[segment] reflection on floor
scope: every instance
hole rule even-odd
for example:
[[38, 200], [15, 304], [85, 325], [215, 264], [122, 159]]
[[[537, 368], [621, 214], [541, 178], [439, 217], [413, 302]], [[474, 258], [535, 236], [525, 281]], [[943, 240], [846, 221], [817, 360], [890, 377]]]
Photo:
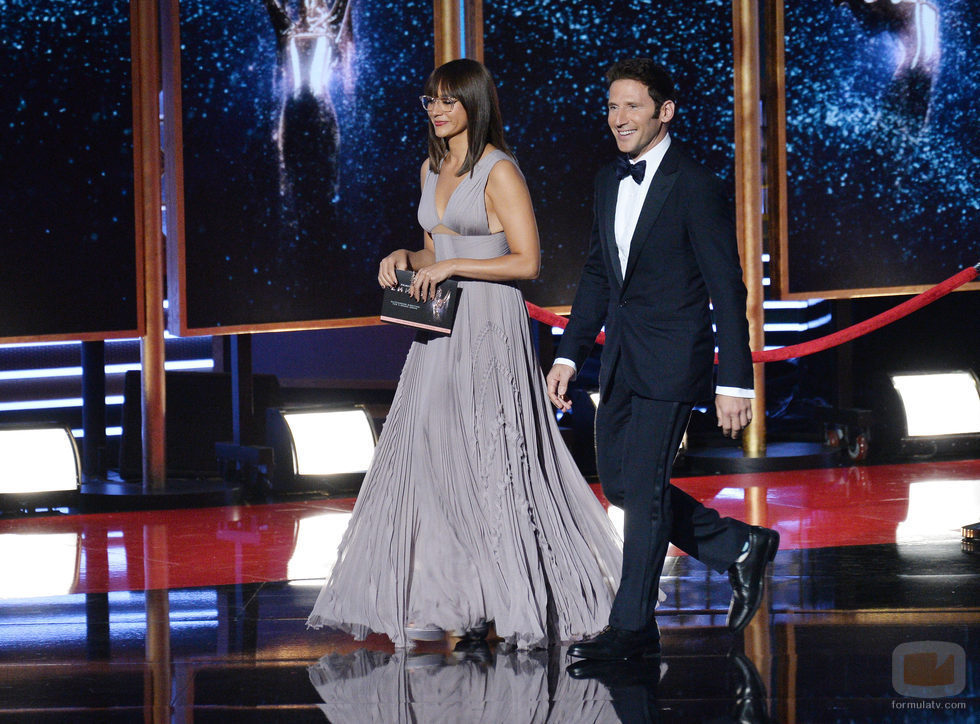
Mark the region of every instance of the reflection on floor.
[[783, 537], [762, 611], [743, 634], [733, 637], [723, 626], [731, 590], [726, 579], [672, 550], [663, 585], [669, 596], [660, 613], [665, 653], [662, 662], [613, 665], [576, 679], [561, 648], [521, 654], [491, 646], [453, 654], [453, 640], [427, 642], [411, 653], [395, 652], [383, 635], [358, 643], [341, 634], [306, 630], [304, 623], [349, 518], [353, 500], [308, 499], [249, 506], [0, 519], [0, 720], [87, 722], [135, 721], [526, 722], [770, 721], [789, 722], [972, 722], [980, 719], [980, 556], [961, 549], [960, 526], [980, 521], [980, 460], [971, 460], [679, 479], [677, 484], [724, 513], [777, 528]]

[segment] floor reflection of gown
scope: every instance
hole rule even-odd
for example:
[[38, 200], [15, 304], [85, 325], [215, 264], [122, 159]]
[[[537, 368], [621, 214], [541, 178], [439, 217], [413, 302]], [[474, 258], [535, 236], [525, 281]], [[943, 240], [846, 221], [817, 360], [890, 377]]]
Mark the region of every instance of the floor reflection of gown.
[[[333, 570], [310, 615], [308, 626], [341, 628], [362, 639], [370, 631], [386, 633], [398, 647], [409, 645], [404, 624], [431, 625], [458, 632], [492, 619], [498, 635], [520, 649], [591, 635], [604, 626], [621, 571], [621, 542], [560, 437], [530, 337], [528, 316], [520, 290], [508, 284], [464, 281], [452, 335], [420, 335], [410, 349], [396, 393]], [[499, 150], [486, 154], [450, 197], [443, 219], [438, 219], [433, 198], [437, 176], [429, 172], [419, 206], [419, 221], [428, 231], [441, 224], [460, 233], [433, 235], [437, 260], [456, 257], [492, 258], [509, 252], [504, 233], [490, 234], [483, 193], [493, 164], [511, 160]]]
[[393, 655], [363, 649], [348, 655], [329, 654], [310, 668], [310, 679], [324, 703], [319, 707], [329, 721], [338, 724], [359, 723], [399, 724], [411, 722], [458, 724], [484, 723], [537, 724], [545, 722], [587, 724], [612, 724], [620, 721], [607, 688], [591, 680], [575, 680], [562, 671], [551, 677], [554, 690], [549, 690], [549, 668], [546, 652], [498, 653], [487, 662], [465, 657], [425, 654], [418, 656], [397, 652]]

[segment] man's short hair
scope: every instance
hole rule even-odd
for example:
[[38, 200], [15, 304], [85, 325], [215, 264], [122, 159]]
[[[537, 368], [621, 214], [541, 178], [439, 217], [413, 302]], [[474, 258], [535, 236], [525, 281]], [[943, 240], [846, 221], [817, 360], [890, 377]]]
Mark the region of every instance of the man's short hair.
[[675, 100], [675, 88], [671, 77], [667, 70], [661, 65], [648, 58], [631, 58], [616, 62], [606, 72], [606, 79], [607, 87], [612, 85], [614, 81], [625, 79], [638, 81], [646, 86], [649, 94], [658, 107], [668, 100]]

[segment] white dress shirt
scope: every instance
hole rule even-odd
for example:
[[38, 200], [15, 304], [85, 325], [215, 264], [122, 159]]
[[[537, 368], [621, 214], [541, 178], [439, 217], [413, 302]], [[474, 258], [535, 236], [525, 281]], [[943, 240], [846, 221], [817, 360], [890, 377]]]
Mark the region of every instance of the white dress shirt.
[[[629, 174], [619, 182], [615, 214], [614, 229], [621, 273], [624, 277], [629, 256], [630, 246], [642, 207], [651, 183], [669, 147], [671, 140], [668, 133], [660, 142], [636, 159], [630, 159], [631, 164], [646, 160], [646, 166], [643, 179], [639, 185]], [[716, 393], [736, 397], [753, 398], [755, 392], [751, 389], [717, 386]], [[575, 362], [566, 358], [556, 358], [553, 364], [565, 364], [577, 372]]]
[[621, 276], [625, 276], [631, 243], [643, 204], [652, 181], [670, 145], [670, 137], [668, 133], [658, 144], [636, 159], [630, 159], [631, 165], [645, 160], [646, 166], [642, 182], [637, 184], [631, 176], [627, 176], [620, 181], [618, 190], [614, 224], [615, 238], [619, 254]]

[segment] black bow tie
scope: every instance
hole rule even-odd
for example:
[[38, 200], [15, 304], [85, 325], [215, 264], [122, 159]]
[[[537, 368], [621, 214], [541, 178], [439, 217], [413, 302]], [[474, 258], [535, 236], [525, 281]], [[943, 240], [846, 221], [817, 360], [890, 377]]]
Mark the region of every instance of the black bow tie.
[[617, 180], [621, 180], [628, 176], [632, 176], [633, 180], [638, 184], [642, 183], [645, 173], [646, 161], [640, 161], [636, 163], [631, 163], [626, 155], [622, 155], [617, 158], [616, 173]]

